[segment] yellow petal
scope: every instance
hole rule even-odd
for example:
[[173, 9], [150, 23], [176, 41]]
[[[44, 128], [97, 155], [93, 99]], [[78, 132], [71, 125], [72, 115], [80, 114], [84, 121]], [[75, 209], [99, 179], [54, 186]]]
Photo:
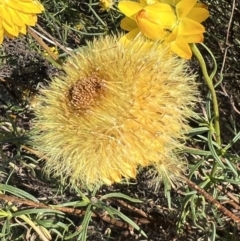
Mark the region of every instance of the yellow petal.
[[146, 0], [141, 0], [139, 1], [142, 6], [147, 6], [148, 5], [148, 1]]
[[200, 43], [204, 41], [204, 37], [203, 34], [195, 34], [197, 35], [192, 35], [184, 36], [185, 41], [188, 43]]
[[194, 7], [199, 8], [203, 8], [207, 9], [207, 5], [203, 3], [196, 3]]
[[19, 27], [19, 32], [25, 35], [26, 35], [27, 30], [26, 25], [25, 26]]
[[12, 22], [12, 18], [10, 13], [9, 12], [8, 8], [4, 5], [0, 4], [0, 14], [2, 21], [6, 21], [6, 22], [10, 23]]
[[13, 20], [13, 24], [15, 24], [21, 27], [27, 25], [34, 26], [36, 23], [36, 15], [35, 15], [24, 13], [19, 12], [15, 10], [12, 11], [11, 9], [12, 13], [11, 14]]
[[35, 1], [28, 2], [20, 1], [14, 1], [10, 0], [12, 1], [7, 1], [6, 5], [11, 8], [22, 12], [25, 13], [41, 13], [44, 9], [42, 5], [39, 2]]
[[135, 38], [140, 32], [141, 31], [137, 28], [138, 29], [135, 29], [124, 35], [120, 40], [120, 42], [124, 43], [122, 44], [127, 44], [131, 42], [131, 41], [135, 39]]
[[209, 16], [209, 11], [207, 9], [203, 8], [193, 8], [187, 15], [186, 17], [191, 19], [195, 21], [200, 23], [207, 19]]
[[25, 24], [19, 16], [18, 12], [16, 10], [9, 8], [8, 7], [8, 11], [12, 18], [12, 24], [15, 24], [19, 26], [24, 26], [24, 24]]
[[18, 36], [19, 32], [18, 28], [17, 26], [13, 24], [14, 25], [7, 23], [9, 22], [3, 21], [3, 27], [9, 34], [14, 36]]
[[178, 28], [178, 34], [183, 35], [192, 35], [199, 34], [205, 32], [205, 30], [204, 26], [199, 23], [187, 18], [183, 18], [180, 22]]
[[161, 2], [158, 0], [140, 0], [140, 3], [144, 6], [155, 4]]
[[25, 25], [35, 26], [33, 25], [35, 25], [37, 20], [37, 16], [36, 15], [26, 14], [22, 14], [24, 13], [20, 14], [19, 15], [23, 23], [25, 23]]
[[3, 22], [3, 27], [7, 33], [8, 32], [11, 36], [16, 36], [14, 37], [18, 36], [19, 32], [18, 27], [16, 25], [12, 25], [14, 26], [8, 24], [7, 22]]
[[4, 37], [4, 31], [1, 25], [0, 34], [0, 44], [2, 44]]
[[17, 36], [14, 36], [9, 33], [5, 30], [4, 33], [4, 35], [8, 37], [9, 38], [13, 39], [13, 38]]
[[177, 39], [178, 33], [178, 28], [176, 28], [178, 27], [174, 28], [172, 32], [166, 37], [166, 42], [170, 43], [171, 42], [175, 41]]
[[182, 1], [180, 0], [159, 0], [159, 2], [164, 3], [166, 3], [174, 7], [178, 4], [178, 2]]
[[197, 0], [183, 0], [179, 2], [176, 6], [176, 10], [178, 18], [180, 19], [186, 16], [191, 10], [194, 6], [196, 4]]
[[130, 18], [126, 17], [125, 18], [121, 20], [120, 27], [125, 30], [128, 31], [130, 31], [134, 29], [138, 28], [138, 26], [135, 20], [134, 20]]
[[176, 21], [176, 16], [174, 12], [172, 7], [170, 5], [161, 3], [157, 3], [159, 4], [153, 4], [148, 6], [144, 8], [144, 12], [142, 9], [143, 17], [144, 17], [148, 19], [150, 21], [156, 24], [163, 25], [166, 27], [164, 28], [171, 28], [171, 27]]
[[165, 26], [162, 26], [154, 23], [148, 20], [145, 9], [144, 9], [136, 16], [136, 20], [139, 28], [144, 35], [149, 38], [153, 40], [158, 40], [162, 39], [166, 36], [167, 32], [165, 30]]
[[171, 50], [179, 56], [184, 59], [190, 59], [192, 57], [192, 53], [191, 49], [187, 43], [185, 41], [183, 37], [179, 36], [177, 40], [176, 41], [171, 43]]
[[118, 5], [119, 10], [128, 17], [134, 16], [136, 14], [144, 7], [139, 3], [134, 2], [130, 1], [121, 1]]

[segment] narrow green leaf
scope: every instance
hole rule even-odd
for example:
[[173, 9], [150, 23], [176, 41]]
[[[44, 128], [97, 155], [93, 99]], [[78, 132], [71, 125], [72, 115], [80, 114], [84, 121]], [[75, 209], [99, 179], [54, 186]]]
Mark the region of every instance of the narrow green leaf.
[[211, 241], [215, 241], [216, 239], [216, 224], [214, 222], [210, 221], [212, 225], [211, 234], [211, 238], [210, 239]]
[[125, 199], [131, 202], [136, 203], [142, 203], [142, 202], [141, 200], [132, 198], [124, 194], [120, 193], [111, 193], [107, 194], [101, 197], [100, 200], [103, 200], [109, 198], [120, 198]]
[[217, 62], [215, 57], [212, 52], [204, 43], [200, 43], [207, 51], [211, 57], [214, 65], [213, 65], [214, 67], [212, 72], [210, 76], [211, 79], [211, 81], [216, 74], [217, 70]]
[[107, 207], [106, 205], [105, 209], [109, 214], [111, 213], [112, 215], [116, 215], [126, 222], [139, 232], [145, 237], [147, 238], [147, 236], [145, 232], [133, 221], [125, 215], [116, 209], [112, 207]]
[[0, 184], [0, 191], [4, 192], [8, 192], [16, 196], [21, 198], [25, 198], [35, 202], [39, 203], [38, 199], [35, 198], [35, 197], [28, 193], [18, 188], [14, 187], [10, 185], [4, 184]]
[[209, 130], [208, 137], [208, 145], [213, 157], [215, 160], [216, 161], [218, 162], [219, 166], [220, 166], [225, 169], [225, 167], [222, 162], [215, 149], [213, 143], [212, 138], [211, 134], [212, 135], [210, 131]]
[[232, 139], [228, 145], [223, 148], [224, 153], [225, 152], [230, 148], [234, 145], [232, 144], [235, 144], [240, 138], [240, 132], [238, 132], [236, 136]]
[[192, 167], [194, 168], [190, 168], [191, 171], [189, 175], [189, 179], [191, 179], [196, 170], [198, 170], [198, 169], [205, 161], [205, 159], [202, 159], [202, 160], [197, 163], [197, 164]]
[[240, 185], [240, 180], [239, 180], [225, 179], [224, 182], [228, 182], [233, 184]]
[[200, 127], [191, 129], [186, 135], [189, 136], [195, 136], [206, 132], [209, 131], [209, 128], [205, 126], [204, 127]]
[[185, 148], [177, 153], [187, 153], [195, 155], [207, 156], [211, 155], [211, 152], [209, 151], [200, 150], [200, 149], [185, 147], [187, 148]]
[[230, 169], [233, 173], [236, 178], [240, 177], [239, 176], [238, 172], [234, 164], [230, 162], [226, 157], [225, 159], [224, 159], [226, 163]]
[[12, 214], [12, 217], [15, 217], [23, 215], [33, 214], [37, 214], [41, 213], [43, 214], [45, 213], [54, 215], [57, 214], [64, 214], [64, 213], [57, 210], [47, 209], [25, 209], [27, 210], [18, 211]]
[[87, 200], [77, 201], [65, 203], [57, 205], [51, 205], [54, 207], [82, 207], [86, 206], [90, 204], [90, 200], [89, 199]]
[[87, 239], [87, 234], [89, 223], [91, 219], [92, 214], [91, 207], [92, 209], [92, 205], [89, 205], [87, 208], [86, 213], [83, 220], [82, 225], [82, 229], [79, 236], [78, 241], [80, 237], [81, 239], [79, 240], [83, 241], [86, 241]]

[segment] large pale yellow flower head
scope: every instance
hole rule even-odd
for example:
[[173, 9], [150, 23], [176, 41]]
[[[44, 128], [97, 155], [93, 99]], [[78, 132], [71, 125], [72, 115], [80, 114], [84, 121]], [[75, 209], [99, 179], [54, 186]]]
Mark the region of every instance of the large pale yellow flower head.
[[191, 59], [192, 53], [188, 43], [196, 43], [203, 42], [203, 33], [205, 32], [205, 28], [200, 24], [210, 15], [205, 5], [201, 3], [197, 3], [197, 0], [140, 0], [140, 2], [124, 1], [120, 1], [119, 8], [126, 16], [121, 23], [121, 27], [130, 32], [124, 37], [127, 39], [133, 39], [141, 33], [150, 39], [157, 40], [168, 43], [172, 51], [181, 57], [187, 59]]
[[36, 0], [0, 0], [0, 45], [3, 41], [5, 35], [6, 36], [10, 38], [16, 37], [21, 33], [26, 34], [26, 27], [29, 26], [33, 26], [36, 24], [37, 20], [37, 15], [35, 14], [41, 13], [44, 9], [42, 5]]
[[46, 165], [45, 172], [59, 177], [63, 180], [69, 179], [71, 185], [84, 185], [88, 187], [104, 184], [110, 185], [114, 182], [121, 182], [122, 178], [135, 178], [139, 167], [152, 166], [158, 174], [168, 181], [180, 176], [184, 163], [178, 159], [174, 152], [177, 148], [181, 148], [184, 137], [183, 133], [189, 128], [185, 119], [193, 115], [191, 109], [195, 101], [196, 87], [194, 75], [188, 73], [186, 62], [169, 54], [169, 50], [157, 44], [150, 44], [143, 40], [139, 39], [126, 47], [115, 37], [104, 37], [89, 43], [87, 47], [80, 48], [78, 53], [74, 57], [70, 57], [64, 67], [66, 75], [53, 79], [49, 86], [43, 88], [37, 98], [38, 104], [35, 108], [36, 117], [32, 133], [33, 146], [46, 158]]

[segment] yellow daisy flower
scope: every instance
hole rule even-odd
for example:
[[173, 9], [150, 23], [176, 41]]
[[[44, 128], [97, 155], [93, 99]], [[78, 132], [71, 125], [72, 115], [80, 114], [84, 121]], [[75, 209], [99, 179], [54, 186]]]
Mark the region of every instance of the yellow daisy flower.
[[178, 148], [183, 147], [180, 140], [184, 140], [183, 132], [189, 129], [186, 119], [192, 116], [191, 108], [195, 102], [195, 95], [197, 91], [194, 75], [188, 74], [186, 62], [168, 54], [169, 50], [158, 44], [146, 45], [145, 39], [139, 39], [126, 47], [119, 42], [119, 38], [107, 36], [89, 43], [87, 47], [81, 48], [75, 56], [69, 58], [64, 67], [66, 75], [53, 79], [49, 86], [45, 87], [37, 97], [37, 104], [35, 110], [36, 117], [32, 132], [33, 147], [46, 158], [45, 172], [69, 181], [71, 185], [83, 185], [87, 187], [104, 184], [110, 185], [115, 182], [121, 182], [122, 178], [136, 178], [138, 167], [153, 166], [158, 174], [168, 183], [180, 176], [184, 163], [178, 159], [174, 152]]
[[3, 41], [5, 35], [6, 36], [10, 38], [16, 37], [21, 33], [26, 34], [26, 27], [29, 26], [33, 26], [36, 24], [37, 20], [37, 15], [35, 14], [41, 13], [44, 9], [44, 7], [36, 0], [0, 0], [0, 45]]
[[100, 2], [101, 10], [105, 10], [108, 11], [112, 8], [114, 4], [114, 0], [100, 0]]
[[169, 5], [164, 3], [154, 2], [141, 1], [141, 3], [134, 2], [128, 1], [121, 1], [118, 6], [119, 8], [127, 17], [121, 21], [121, 26], [124, 30], [131, 31], [127, 37], [128, 38], [134, 38], [140, 31], [147, 37], [153, 40], [157, 40], [160, 39], [165, 38], [166, 34], [166, 30], [164, 29], [168, 29], [176, 22], [176, 17], [172, 7]]
[[183, 58], [190, 59], [192, 55], [192, 52], [188, 44], [191, 43], [198, 43], [203, 42], [204, 39], [203, 34], [205, 31], [204, 25], [199, 24], [209, 17], [209, 13], [207, 9], [206, 10], [206, 5], [201, 3], [197, 3], [197, 0], [159, 0], [162, 2], [167, 3], [174, 7], [175, 7], [176, 11], [177, 19], [176, 25], [171, 29], [171, 33], [166, 40], [167, 42], [171, 43], [171, 48], [173, 52], [174, 52]]
[[172, 51], [181, 57], [186, 59], [190, 59], [192, 55], [191, 49], [188, 44], [191, 43], [196, 43], [203, 42], [203, 33], [205, 32], [205, 28], [200, 24], [210, 15], [205, 5], [197, 2], [197, 0], [151, 0], [140, 0], [140, 3], [129, 1], [122, 1], [118, 4], [119, 8], [127, 17], [122, 20], [121, 24], [121, 28], [130, 32], [124, 37], [127, 39], [133, 39], [141, 32], [147, 37], [153, 40], [157, 40], [164, 41], [170, 44]]
[[[55, 47], [51, 47], [49, 48], [57, 57], [59, 54], [58, 49]], [[43, 55], [46, 57], [50, 56], [49, 55], [45, 49], [43, 52]]]

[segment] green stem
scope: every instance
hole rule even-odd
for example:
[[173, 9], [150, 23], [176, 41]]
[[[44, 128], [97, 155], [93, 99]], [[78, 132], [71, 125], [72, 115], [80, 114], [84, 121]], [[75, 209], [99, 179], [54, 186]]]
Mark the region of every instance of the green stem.
[[207, 84], [211, 94], [213, 106], [214, 116], [214, 127], [215, 131], [216, 141], [219, 146], [221, 146], [221, 137], [220, 126], [219, 113], [218, 102], [216, 94], [212, 80], [209, 75], [207, 71], [206, 65], [203, 57], [201, 53], [195, 44], [192, 44], [191, 47], [192, 51], [197, 59], [199, 63], [205, 80]]

